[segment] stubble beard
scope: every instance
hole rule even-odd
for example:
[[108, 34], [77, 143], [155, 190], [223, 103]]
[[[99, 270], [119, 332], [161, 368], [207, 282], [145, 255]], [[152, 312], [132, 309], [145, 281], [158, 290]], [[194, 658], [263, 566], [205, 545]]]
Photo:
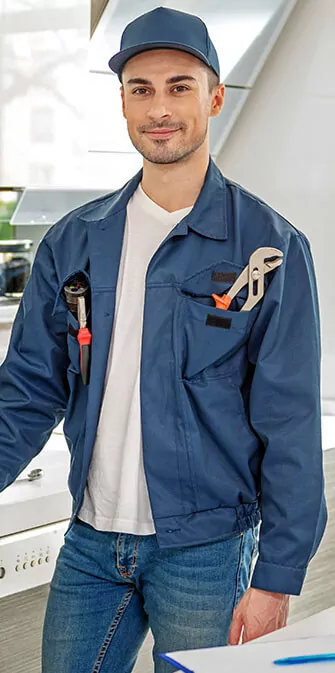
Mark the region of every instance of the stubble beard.
[[[136, 150], [148, 161], [155, 164], [171, 164], [184, 161], [201, 147], [206, 138], [208, 125], [201, 136], [200, 135], [191, 142], [187, 144], [180, 143], [178, 147], [174, 148], [169, 148], [169, 140], [159, 140], [159, 139], [151, 141], [153, 144], [152, 149], [148, 149], [145, 142], [141, 142], [133, 137], [129, 134], [130, 139]], [[142, 135], [140, 135], [141, 140]]]

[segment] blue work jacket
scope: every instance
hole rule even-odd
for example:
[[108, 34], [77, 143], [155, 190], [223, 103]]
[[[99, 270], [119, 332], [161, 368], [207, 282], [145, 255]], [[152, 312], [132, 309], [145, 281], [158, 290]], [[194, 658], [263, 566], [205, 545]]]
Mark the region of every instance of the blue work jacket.
[[[259, 555], [251, 585], [269, 591], [300, 594], [307, 567], [319, 544], [326, 524], [322, 462], [320, 401], [320, 344], [318, 302], [312, 258], [307, 238], [264, 202], [223, 176], [211, 158], [202, 189], [192, 211], [171, 230], [150, 260], [146, 275], [140, 375], [140, 393], [144, 468], [159, 548], [185, 547], [212, 542], [237, 534], [261, 521]], [[127, 204], [142, 178], [142, 170], [122, 188], [68, 213], [47, 232], [40, 244], [12, 330], [8, 354], [0, 369], [0, 491], [10, 484], [43, 447], [55, 426], [65, 417], [64, 431], [71, 455], [69, 488], [74, 500], [71, 524], [80, 510], [99, 421], [114, 314], [116, 290]], [[283, 264], [266, 275], [264, 297], [251, 311], [239, 311], [247, 296], [247, 286], [242, 289], [227, 311], [216, 307], [211, 293], [224, 294], [247, 264], [252, 251], [266, 245], [283, 251]], [[65, 303], [63, 288], [69, 278], [76, 272], [84, 272], [92, 290], [89, 322], [92, 333], [90, 384], [85, 386], [81, 380], [77, 322]]]

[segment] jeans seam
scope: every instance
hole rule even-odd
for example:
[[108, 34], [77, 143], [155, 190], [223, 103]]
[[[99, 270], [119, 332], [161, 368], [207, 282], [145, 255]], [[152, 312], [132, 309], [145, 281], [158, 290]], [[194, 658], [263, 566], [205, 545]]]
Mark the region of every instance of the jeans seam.
[[128, 589], [117, 610], [114, 618], [110, 625], [101, 647], [97, 657], [96, 661], [92, 670], [92, 673], [98, 673], [101, 669], [102, 664], [108, 648], [124, 613], [129, 604], [130, 600], [134, 593], [135, 589], [136, 588], [132, 587]]
[[120, 575], [125, 578], [130, 578], [133, 574], [136, 568], [136, 564], [138, 552], [139, 545], [141, 536], [137, 536], [136, 539], [133, 552], [131, 564], [129, 571], [127, 571], [126, 567], [120, 564], [119, 551], [120, 533], [117, 540], [117, 565]]
[[116, 550], [117, 560], [116, 558], [117, 567], [120, 571], [121, 566], [120, 565], [120, 560], [119, 547], [121, 534], [119, 534], [117, 538], [116, 546]]

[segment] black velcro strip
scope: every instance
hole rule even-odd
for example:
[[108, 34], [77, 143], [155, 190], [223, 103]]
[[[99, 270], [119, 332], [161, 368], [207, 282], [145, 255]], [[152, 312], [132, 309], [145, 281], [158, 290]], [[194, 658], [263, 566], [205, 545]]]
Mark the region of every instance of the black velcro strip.
[[215, 315], [208, 314], [207, 317], [206, 321], [206, 325], [228, 329], [230, 329], [231, 325], [231, 318], [220, 317]]
[[68, 327], [68, 332], [71, 336], [76, 337], [77, 337], [78, 333], [78, 329], [77, 331], [71, 324]]
[[212, 274], [212, 281], [217, 282], [223, 282], [232, 283], [236, 280], [237, 274], [234, 272], [223, 272], [213, 271]]

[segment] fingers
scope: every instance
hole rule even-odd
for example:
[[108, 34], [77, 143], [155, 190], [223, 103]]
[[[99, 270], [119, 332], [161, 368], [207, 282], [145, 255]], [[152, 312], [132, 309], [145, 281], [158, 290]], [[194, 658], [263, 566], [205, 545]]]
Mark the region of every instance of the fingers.
[[289, 608], [289, 596], [265, 591], [254, 588], [249, 588], [245, 593], [235, 609], [233, 615], [228, 641], [228, 645], [239, 645], [241, 634], [243, 629], [242, 644], [283, 627], [286, 626]]
[[228, 640], [228, 645], [238, 645], [239, 643], [241, 633], [243, 625], [242, 615], [235, 610], [234, 612]]

